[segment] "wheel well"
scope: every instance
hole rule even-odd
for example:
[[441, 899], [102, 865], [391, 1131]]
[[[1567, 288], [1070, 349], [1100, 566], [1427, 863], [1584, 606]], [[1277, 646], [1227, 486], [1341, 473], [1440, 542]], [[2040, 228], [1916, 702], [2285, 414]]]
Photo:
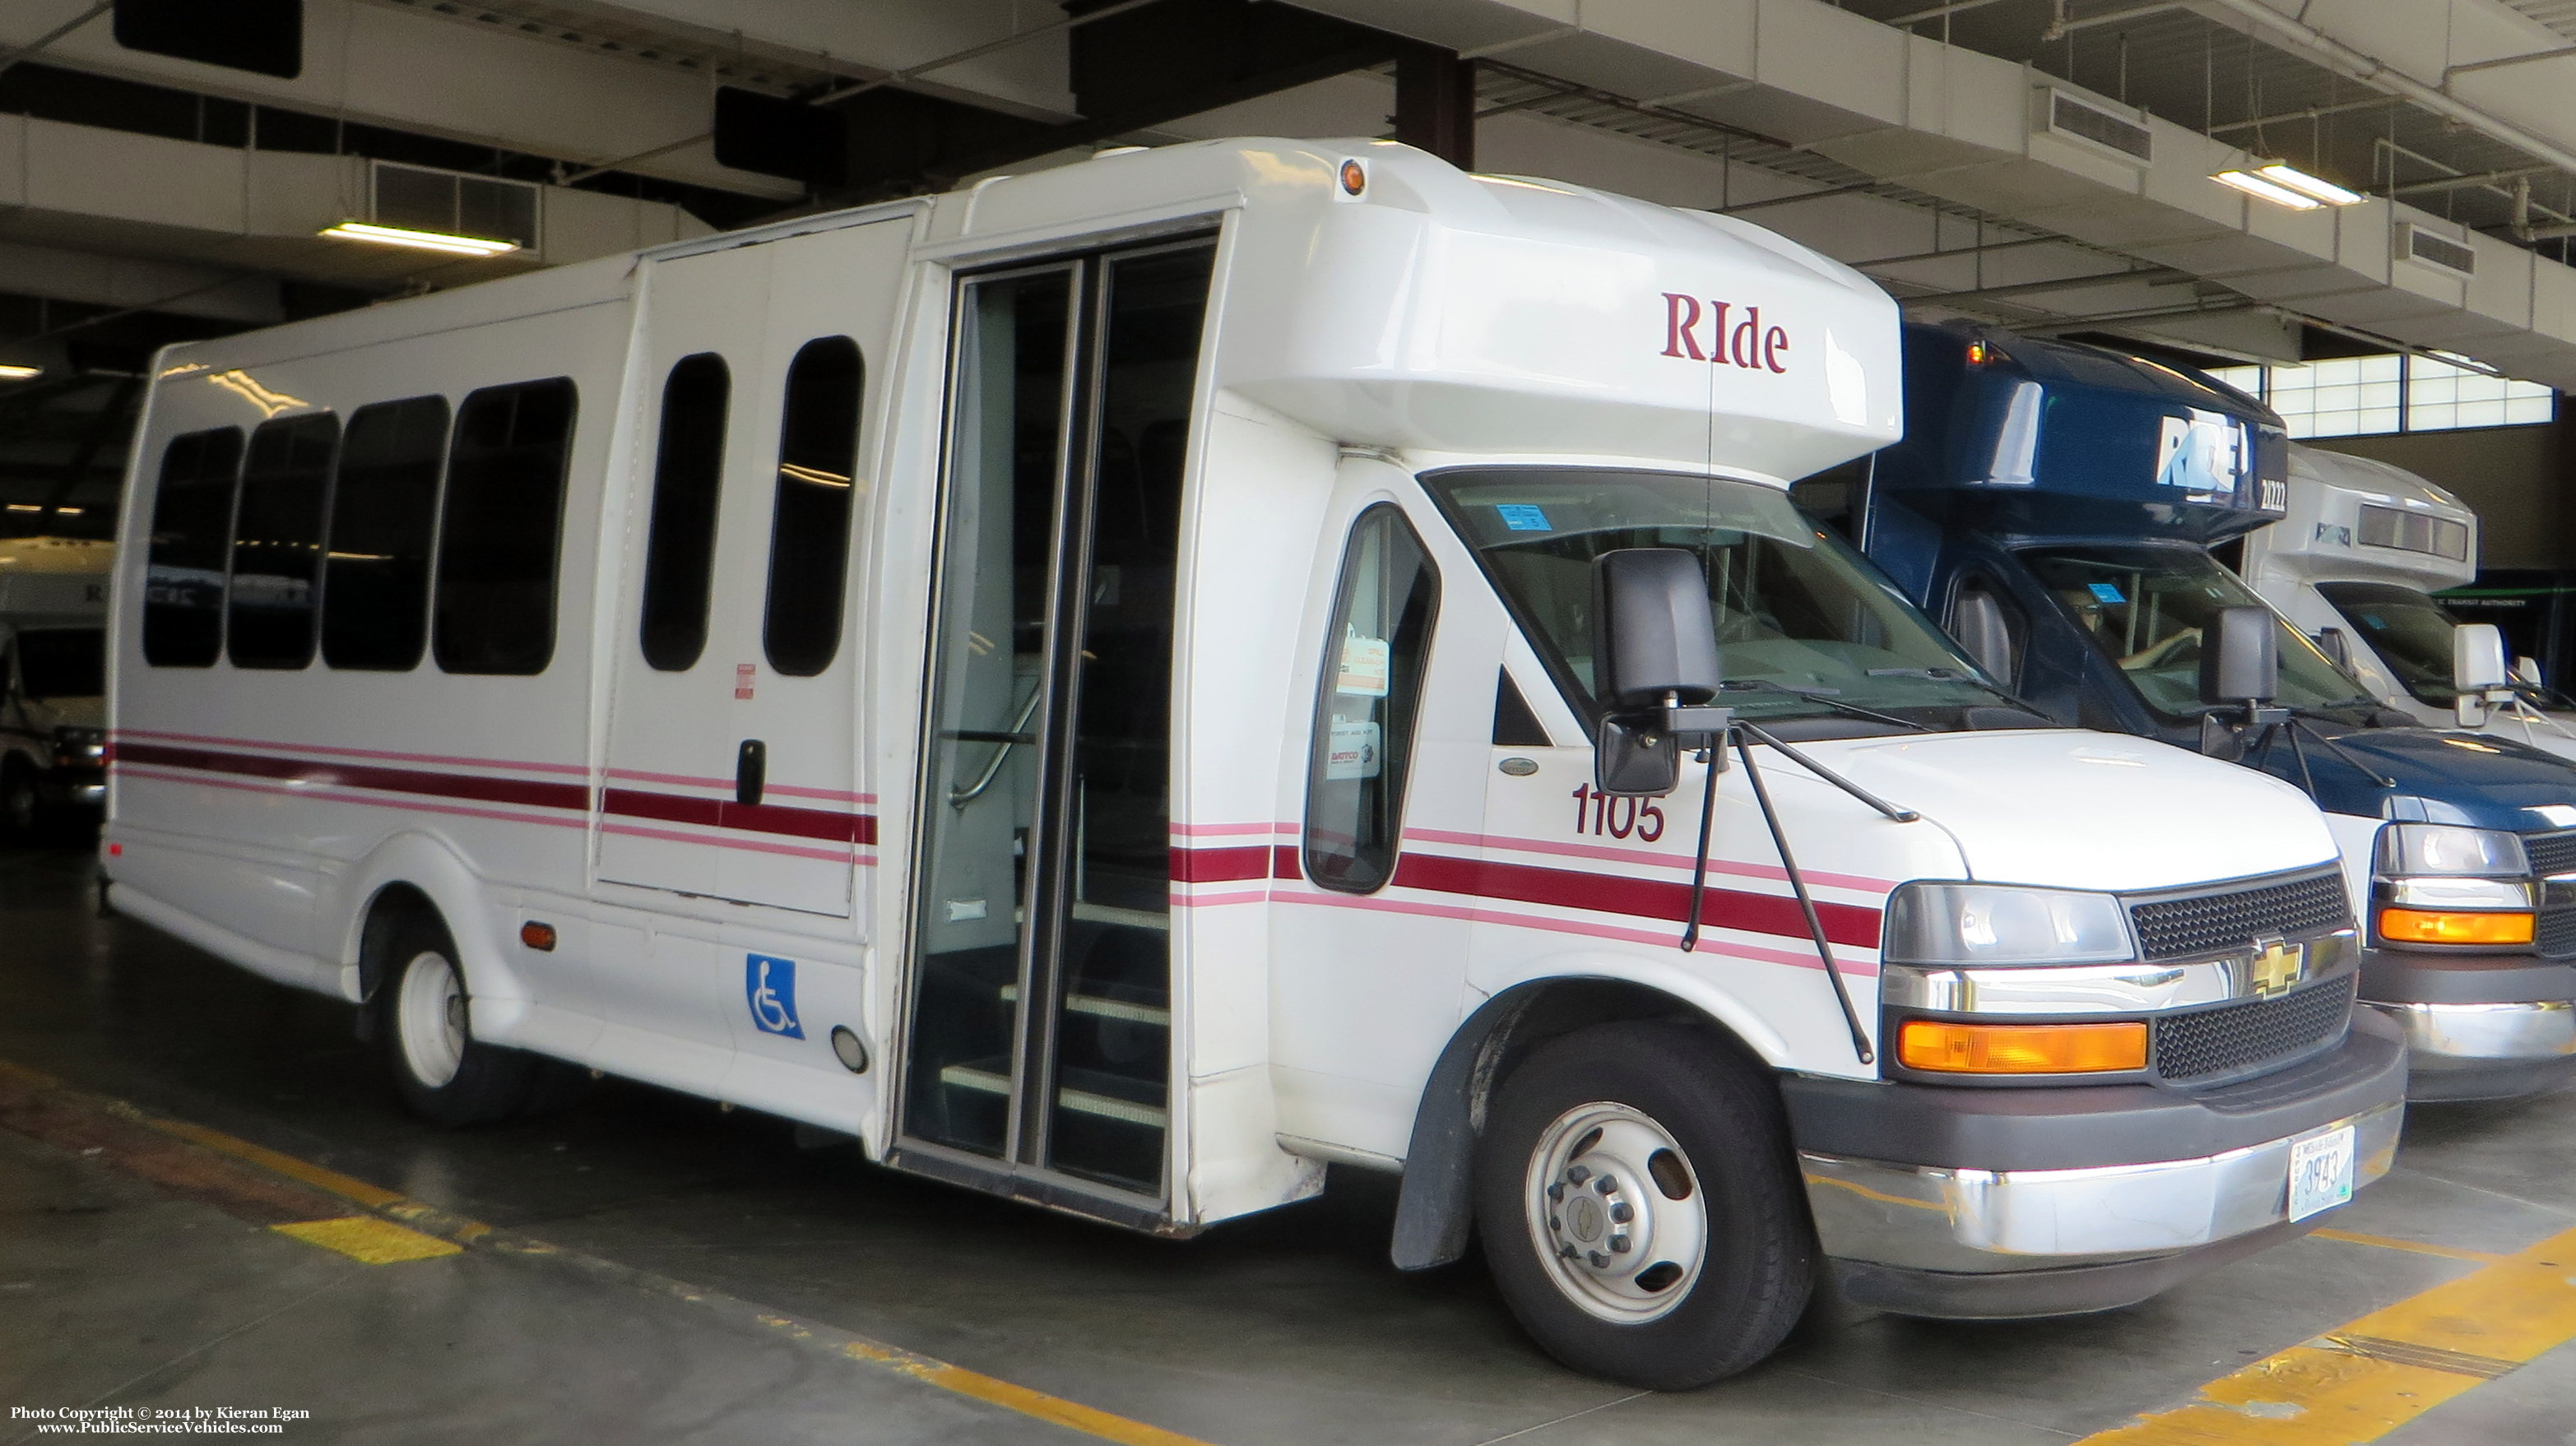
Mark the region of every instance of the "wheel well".
[[1476, 1044], [1478, 1064], [1470, 1076], [1466, 1103], [1471, 1132], [1481, 1134], [1492, 1090], [1529, 1054], [1552, 1039], [1600, 1024], [1629, 1021], [1664, 1021], [1689, 1025], [1758, 1067], [1769, 1068], [1731, 1029], [1675, 995], [1628, 981], [1598, 978], [1571, 978], [1540, 981], [1498, 997], [1507, 1010]]
[[360, 999], [372, 1000], [389, 964], [387, 956], [397, 934], [405, 926], [424, 917], [443, 926], [443, 920], [436, 906], [424, 892], [409, 883], [391, 883], [380, 889], [369, 904], [359, 941]]
[[1455, 1260], [1464, 1254], [1472, 1218], [1471, 1183], [1474, 1154], [1495, 1085], [1535, 1049], [1558, 1037], [1599, 1024], [1626, 1021], [1672, 1021], [1704, 1033], [1713, 1047], [1735, 1053], [1752, 1066], [1768, 1070], [1768, 1065], [1727, 1026], [1676, 996], [1637, 983], [1607, 978], [1557, 978], [1525, 984], [1486, 1001], [1453, 1036], [1435, 1064], [1416, 1114], [1404, 1168], [1391, 1252], [1398, 1269], [1421, 1269]]

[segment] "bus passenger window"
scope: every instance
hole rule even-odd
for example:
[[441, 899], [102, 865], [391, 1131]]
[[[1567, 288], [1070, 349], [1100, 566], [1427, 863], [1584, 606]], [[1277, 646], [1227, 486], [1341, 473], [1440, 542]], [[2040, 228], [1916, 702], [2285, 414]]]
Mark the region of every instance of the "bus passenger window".
[[536, 674], [551, 660], [555, 633], [556, 578], [566, 465], [576, 412], [576, 390], [569, 377], [481, 389], [468, 395], [459, 408], [449, 463], [437, 557], [432, 650], [443, 672], [472, 674]]
[[809, 676], [821, 673], [835, 657], [840, 637], [854, 495], [861, 485], [854, 479], [864, 364], [856, 343], [844, 335], [809, 340], [796, 354], [786, 377], [763, 634], [764, 650], [771, 666], [784, 675]]
[[1352, 529], [1328, 629], [1310, 759], [1304, 841], [1305, 873], [1320, 886], [1350, 892], [1371, 892], [1387, 884], [1394, 869], [1419, 699], [1437, 600], [1437, 575], [1414, 531], [1395, 507], [1381, 504], [1363, 514]]
[[331, 465], [340, 434], [339, 418], [327, 412], [272, 419], [253, 431], [240, 483], [233, 528], [226, 636], [227, 655], [236, 667], [298, 669], [310, 666], [315, 650], [315, 594]]
[[242, 449], [242, 433], [234, 427], [176, 436], [165, 449], [154, 508], [147, 560], [141, 646], [146, 661], [155, 666], [210, 667], [221, 649], [223, 595], [236, 475]]
[[729, 371], [723, 359], [714, 353], [696, 353], [673, 365], [664, 389], [640, 612], [639, 640], [645, 660], [656, 670], [685, 671], [699, 659], [706, 641], [729, 390]]
[[321, 650], [325, 664], [335, 669], [406, 671], [418, 665], [427, 641], [429, 569], [440, 469], [450, 414], [444, 397], [426, 396], [368, 405], [353, 412], [343, 440], [329, 513], [329, 540], [324, 561]]

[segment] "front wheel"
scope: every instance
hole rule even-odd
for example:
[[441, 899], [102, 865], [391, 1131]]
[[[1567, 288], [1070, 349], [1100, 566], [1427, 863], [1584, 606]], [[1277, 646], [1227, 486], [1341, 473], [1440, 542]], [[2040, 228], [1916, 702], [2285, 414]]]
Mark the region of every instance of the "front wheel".
[[1693, 1388], [1741, 1371], [1769, 1355], [1798, 1321], [1814, 1285], [1817, 1254], [1776, 1090], [1765, 1072], [1701, 1031], [1674, 1023], [1627, 1021], [1580, 1030], [1541, 1045], [1501, 1084], [1477, 1148], [1476, 1216], [1488, 1264], [1517, 1318], [1542, 1348], [1571, 1367], [1628, 1384], [1665, 1391]]
[[436, 1124], [455, 1127], [496, 1121], [517, 1112], [528, 1101], [535, 1078], [535, 1060], [523, 1053], [477, 1041], [471, 1032], [471, 1005], [446, 932], [431, 921], [417, 921], [399, 930], [389, 951], [390, 969], [377, 991], [390, 1074], [397, 1091], [413, 1113]]

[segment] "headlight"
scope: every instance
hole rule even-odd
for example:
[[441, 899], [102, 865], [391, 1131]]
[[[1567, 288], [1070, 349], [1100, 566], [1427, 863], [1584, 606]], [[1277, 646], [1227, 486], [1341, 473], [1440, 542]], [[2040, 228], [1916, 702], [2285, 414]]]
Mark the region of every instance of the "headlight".
[[2384, 826], [2378, 837], [2377, 872], [2384, 878], [2418, 875], [2525, 877], [2531, 871], [2519, 836], [2507, 831], [2422, 823], [2397, 823]]
[[1959, 883], [1916, 882], [1902, 886], [1893, 894], [1886, 917], [1881, 951], [1886, 962], [1970, 967], [2117, 962], [2137, 957], [2125, 909], [2114, 896], [2100, 893]]

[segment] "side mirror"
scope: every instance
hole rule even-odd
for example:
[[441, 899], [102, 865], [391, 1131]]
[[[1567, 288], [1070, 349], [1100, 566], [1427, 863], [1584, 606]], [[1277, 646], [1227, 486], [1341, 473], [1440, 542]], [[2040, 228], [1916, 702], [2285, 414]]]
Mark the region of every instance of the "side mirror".
[[2314, 640], [2322, 652], [2339, 668], [2350, 671], [2353, 665], [2349, 635], [2341, 628], [2329, 627], [2321, 630], [2315, 635]]
[[2453, 631], [2453, 685], [2462, 692], [2483, 691], [2508, 686], [2510, 679], [2500, 630], [2493, 624], [2471, 623], [2457, 625]]
[[1664, 709], [1707, 702], [1717, 695], [1722, 680], [1705, 572], [1695, 554], [1675, 548], [1638, 548], [1603, 553], [1593, 563], [1593, 655], [1596, 695], [1606, 713], [1596, 745], [1596, 788], [1609, 796], [1663, 796], [1678, 786], [1681, 750], [1667, 727]]
[[2255, 705], [2271, 702], [2278, 693], [2277, 618], [2267, 607], [2247, 605], [2220, 608], [2201, 639], [2199, 693], [2204, 703]]
[[2524, 656], [2514, 659], [2512, 670], [2513, 681], [2518, 685], [2534, 689], [2542, 689], [2545, 685], [2540, 665], [2535, 658]]

